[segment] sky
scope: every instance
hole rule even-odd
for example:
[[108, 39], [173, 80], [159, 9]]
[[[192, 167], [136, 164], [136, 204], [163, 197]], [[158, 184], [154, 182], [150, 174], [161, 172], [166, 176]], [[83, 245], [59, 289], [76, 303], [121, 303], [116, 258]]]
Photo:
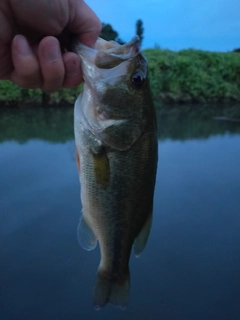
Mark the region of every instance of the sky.
[[93, 10], [97, 14], [101, 21], [112, 25], [113, 29], [117, 31], [121, 39], [126, 42], [130, 40], [135, 33], [135, 25], [138, 18], [143, 21], [144, 30], [143, 49], [157, 47], [163, 49], [178, 50], [191, 48], [212, 51], [231, 51], [236, 48], [240, 48], [240, 0], [84, 0]]

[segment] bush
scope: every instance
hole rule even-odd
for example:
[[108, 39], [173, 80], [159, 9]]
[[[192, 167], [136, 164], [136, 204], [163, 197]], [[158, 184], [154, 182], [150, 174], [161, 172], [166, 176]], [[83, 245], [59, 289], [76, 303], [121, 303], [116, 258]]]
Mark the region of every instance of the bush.
[[53, 93], [49, 94], [45, 93], [39, 89], [27, 89], [21, 88], [9, 81], [0, 81], [0, 105], [16, 106], [37, 104], [42, 105], [70, 104], [74, 104], [74, 102], [81, 91], [83, 86], [78, 86], [77, 88], [71, 89], [67, 89], [63, 88]]
[[227, 53], [222, 53], [208, 52], [197, 50], [184, 50], [177, 52], [167, 50], [153, 49], [143, 51], [149, 62], [149, 74], [153, 96], [155, 101], [195, 102], [240, 101], [240, 55], [231, 52]]

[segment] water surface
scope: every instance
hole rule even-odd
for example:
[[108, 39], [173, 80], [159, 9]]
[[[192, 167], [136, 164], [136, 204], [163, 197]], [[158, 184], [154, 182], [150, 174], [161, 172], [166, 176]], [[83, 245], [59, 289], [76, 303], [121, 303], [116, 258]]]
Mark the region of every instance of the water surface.
[[178, 114], [159, 116], [159, 160], [154, 207], [154, 218], [152, 230], [146, 249], [140, 258], [131, 257], [130, 265], [131, 273], [131, 289], [128, 309], [124, 312], [111, 306], [97, 312], [92, 307], [92, 290], [99, 261], [99, 249], [87, 253], [79, 247], [76, 237], [76, 230], [81, 210], [79, 195], [80, 190], [75, 162], [72, 109], [29, 108], [21, 110], [17, 109], [0, 109], [0, 320], [37, 320], [114, 319], [213, 320], [230, 319], [235, 320], [240, 318], [240, 161], [240, 124], [227, 121], [217, 121], [198, 113]]

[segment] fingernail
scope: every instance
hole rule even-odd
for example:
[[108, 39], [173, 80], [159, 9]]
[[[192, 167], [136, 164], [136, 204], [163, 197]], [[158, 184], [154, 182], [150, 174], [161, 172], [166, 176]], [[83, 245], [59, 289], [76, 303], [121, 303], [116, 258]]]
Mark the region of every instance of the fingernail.
[[20, 55], [25, 56], [29, 55], [32, 52], [30, 47], [25, 37], [21, 35], [16, 35], [13, 41], [16, 48], [16, 49]]
[[66, 63], [65, 68], [66, 66], [66, 75], [71, 77], [72, 76], [78, 75], [80, 72], [80, 61], [79, 61], [75, 59], [69, 59]]
[[50, 62], [53, 62], [58, 60], [61, 54], [60, 47], [59, 49], [58, 41], [56, 40], [51, 39], [45, 43], [45, 45], [43, 49], [43, 55], [46, 60]]

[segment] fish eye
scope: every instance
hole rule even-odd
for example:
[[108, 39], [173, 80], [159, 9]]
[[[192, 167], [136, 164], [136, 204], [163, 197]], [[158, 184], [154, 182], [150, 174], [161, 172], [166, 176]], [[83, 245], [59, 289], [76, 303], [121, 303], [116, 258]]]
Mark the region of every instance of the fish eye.
[[145, 78], [142, 73], [138, 72], [136, 73], [132, 76], [132, 82], [134, 86], [138, 88], [142, 87], [145, 81]]

